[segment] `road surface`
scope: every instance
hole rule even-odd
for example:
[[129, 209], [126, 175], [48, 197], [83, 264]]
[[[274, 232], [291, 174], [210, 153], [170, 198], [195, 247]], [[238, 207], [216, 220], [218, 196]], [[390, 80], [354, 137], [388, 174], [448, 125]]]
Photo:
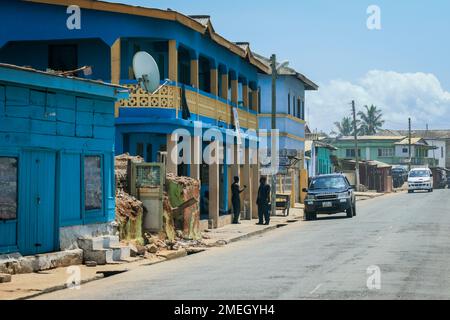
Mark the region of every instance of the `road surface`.
[[80, 290], [65, 290], [37, 297], [42, 299], [243, 299], [450, 299], [450, 190], [437, 190], [433, 193], [396, 194], [358, 203], [358, 215], [353, 219], [345, 219], [344, 215], [319, 217], [319, 221], [295, 223], [260, 236], [206, 252], [152, 266], [142, 267], [132, 271], [83, 285]]

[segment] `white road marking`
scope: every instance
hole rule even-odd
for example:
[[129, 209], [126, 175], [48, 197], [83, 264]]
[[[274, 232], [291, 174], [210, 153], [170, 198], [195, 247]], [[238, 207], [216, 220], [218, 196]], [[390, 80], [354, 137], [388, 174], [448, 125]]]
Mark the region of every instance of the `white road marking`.
[[310, 292], [310, 295], [314, 294], [317, 290], [318, 291], [323, 284], [319, 284], [315, 289]]

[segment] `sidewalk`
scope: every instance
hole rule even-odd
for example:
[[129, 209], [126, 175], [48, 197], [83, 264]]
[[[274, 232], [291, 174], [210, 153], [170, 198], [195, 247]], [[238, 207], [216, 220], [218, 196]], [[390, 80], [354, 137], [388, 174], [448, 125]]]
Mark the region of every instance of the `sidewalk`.
[[[0, 300], [9, 300], [28, 299], [43, 294], [67, 288], [67, 283], [76, 268], [58, 268], [42, 272], [27, 274], [12, 275], [12, 281], [8, 283], [0, 283]], [[241, 240], [268, 232], [282, 226], [302, 220], [303, 216], [303, 212], [302, 207], [298, 206], [290, 211], [289, 217], [277, 216], [271, 218], [271, 222], [269, 226], [262, 226], [256, 225], [257, 220], [247, 221], [243, 221], [238, 225], [228, 225], [219, 229], [210, 230], [204, 233], [206, 248], [196, 248], [200, 251], [208, 250]], [[160, 252], [150, 259], [142, 259], [130, 263], [90, 267], [82, 265], [74, 267], [79, 267], [81, 284], [82, 284], [116, 274], [129, 271], [145, 265], [150, 265], [174, 259], [185, 257], [190, 249], [181, 249], [177, 251], [172, 251]]]

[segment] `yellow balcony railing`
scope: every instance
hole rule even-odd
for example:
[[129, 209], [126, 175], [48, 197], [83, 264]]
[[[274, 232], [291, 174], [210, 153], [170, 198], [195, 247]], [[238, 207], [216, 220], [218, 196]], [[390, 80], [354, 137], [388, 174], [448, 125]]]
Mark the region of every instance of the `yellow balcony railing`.
[[180, 88], [173, 86], [168, 85], [163, 87], [155, 94], [150, 94], [144, 90], [137, 84], [130, 85], [125, 85], [130, 91], [130, 95], [128, 99], [120, 100], [120, 107], [126, 107], [143, 108], [147, 107], [154, 108], [169, 108], [178, 110], [180, 106]]
[[[181, 105], [181, 88], [170, 85], [165, 86], [157, 93], [152, 95], [143, 90], [139, 85], [135, 84], [124, 85], [130, 90], [129, 99], [120, 101], [120, 107], [147, 108], [166, 108], [177, 109], [177, 115]], [[233, 114], [231, 105], [223, 101], [197, 91], [186, 89], [185, 91], [187, 104], [191, 113], [217, 120], [229, 124], [234, 124]], [[258, 125], [257, 115], [246, 111], [247, 110], [238, 109], [239, 122], [241, 127], [252, 129], [257, 129]]]

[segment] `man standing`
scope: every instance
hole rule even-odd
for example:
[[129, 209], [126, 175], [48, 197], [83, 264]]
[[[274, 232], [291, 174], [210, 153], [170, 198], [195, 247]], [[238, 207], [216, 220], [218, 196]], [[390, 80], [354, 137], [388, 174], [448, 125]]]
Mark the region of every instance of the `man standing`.
[[232, 203], [233, 211], [234, 215], [233, 224], [239, 224], [240, 212], [241, 206], [240, 199], [240, 195], [247, 187], [246, 185], [241, 191], [239, 184], [239, 177], [235, 176], [234, 178], [234, 182], [231, 187], [232, 197]]
[[267, 178], [265, 177], [261, 177], [260, 182], [260, 186], [258, 190], [257, 204], [258, 206], [258, 213], [259, 221], [258, 225], [269, 225], [270, 221], [270, 198], [271, 189], [269, 185], [267, 183]]

